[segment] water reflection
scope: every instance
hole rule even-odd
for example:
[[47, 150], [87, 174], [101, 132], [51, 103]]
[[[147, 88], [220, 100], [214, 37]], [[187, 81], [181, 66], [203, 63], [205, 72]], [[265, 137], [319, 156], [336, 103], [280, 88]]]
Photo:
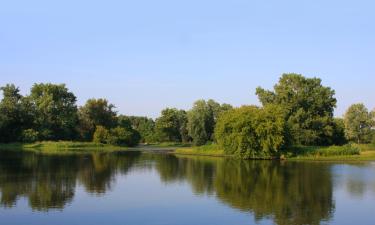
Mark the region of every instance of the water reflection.
[[[258, 161], [241, 161], [217, 158], [178, 157], [172, 155], [156, 154], [143, 154], [139, 152], [113, 153], [99, 153], [72, 155], [46, 155], [27, 152], [14, 152], [10, 151], [0, 153], [0, 179], [1, 207], [14, 207], [20, 197], [24, 197], [28, 200], [30, 209], [38, 211], [47, 211], [53, 209], [63, 210], [67, 205], [73, 201], [77, 186], [82, 185], [86, 192], [98, 195], [104, 195], [111, 191], [112, 187], [119, 175], [125, 175], [136, 169], [157, 171], [161, 181], [168, 185], [172, 183], [185, 182], [190, 185], [194, 193], [201, 195], [212, 195], [224, 204], [243, 212], [250, 213], [259, 221], [265, 218], [271, 218], [275, 224], [319, 224], [324, 221], [331, 221], [335, 210], [335, 202], [333, 196], [335, 186], [334, 177], [336, 168], [334, 164], [320, 163], [302, 163]], [[352, 195], [359, 195], [367, 190], [374, 190], [374, 182], [360, 176], [351, 176], [339, 181], [346, 180], [344, 185]]]

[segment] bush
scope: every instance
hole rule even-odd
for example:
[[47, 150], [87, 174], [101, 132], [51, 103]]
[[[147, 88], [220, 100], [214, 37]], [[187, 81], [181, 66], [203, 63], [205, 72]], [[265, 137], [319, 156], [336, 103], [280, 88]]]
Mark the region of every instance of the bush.
[[270, 105], [263, 108], [259, 108], [255, 106], [245, 106], [225, 112], [220, 116], [216, 125], [215, 132], [216, 140], [220, 147], [224, 149], [225, 153], [231, 155], [235, 155], [245, 159], [254, 158], [267, 158], [277, 156], [281, 153], [280, 152], [288, 143], [286, 124], [284, 118], [284, 113], [278, 106]]
[[123, 145], [130, 146], [130, 147], [138, 145], [141, 138], [138, 132], [132, 129], [126, 129], [122, 127], [117, 127], [115, 128], [110, 130], [107, 140], [108, 143], [114, 145]]
[[21, 141], [27, 143], [32, 143], [38, 141], [39, 137], [39, 133], [36, 131], [32, 129], [27, 129], [22, 132]]
[[348, 145], [338, 146], [321, 147], [313, 146], [304, 146], [294, 147], [293, 151], [295, 156], [342, 156], [359, 155], [360, 153], [360, 149], [358, 146], [350, 144], [346, 144]]
[[108, 143], [109, 135], [110, 137], [109, 132], [105, 127], [101, 126], [97, 126], [93, 136], [93, 142], [98, 143]]

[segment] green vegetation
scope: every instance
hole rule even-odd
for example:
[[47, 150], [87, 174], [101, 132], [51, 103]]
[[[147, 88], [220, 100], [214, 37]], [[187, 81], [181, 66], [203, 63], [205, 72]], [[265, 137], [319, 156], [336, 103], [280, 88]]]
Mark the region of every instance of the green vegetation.
[[288, 140], [287, 142], [288, 135], [282, 109], [277, 106], [268, 105], [264, 108], [260, 108], [253, 106], [245, 106], [225, 112], [219, 119], [215, 131], [215, 136], [218, 144], [224, 150], [226, 154], [237, 156], [244, 159], [267, 158], [278, 156], [281, 150], [287, 146]]
[[200, 100], [195, 102], [192, 109], [188, 113], [188, 132], [193, 141], [194, 144], [198, 146], [206, 144], [209, 141], [213, 141], [214, 137], [214, 131], [217, 120], [220, 114], [232, 108], [232, 106], [227, 104], [223, 104], [221, 105], [213, 100], [203, 101], [205, 100]]
[[28, 144], [26, 143], [18, 143], [0, 144], [0, 150], [40, 150], [44, 152], [55, 152], [57, 153], [63, 151], [68, 151], [72, 152], [77, 151], [108, 151], [123, 150], [128, 149], [123, 147], [105, 144], [89, 142], [83, 142], [61, 141], [43, 141], [41, 142], [37, 142]]
[[[244, 106], [237, 108], [210, 100], [197, 100], [189, 111], [172, 108], [167, 108], [161, 111], [161, 115], [154, 120], [146, 117], [119, 115], [115, 110], [115, 106], [104, 99], [89, 99], [82, 107], [76, 106], [76, 96], [62, 84], [36, 84], [32, 87], [29, 95], [23, 97], [16, 85], [10, 84], [0, 88], [3, 93], [3, 97], [0, 103], [0, 143], [31, 143], [43, 141], [66, 141], [123, 146], [131, 147], [140, 144], [163, 147], [200, 146], [204, 147], [179, 150], [196, 154], [201, 154], [232, 155], [242, 159], [261, 158], [300, 157], [335, 157], [359, 153], [350, 143], [364, 144], [375, 143], [375, 111], [371, 112], [362, 104], [354, 104], [348, 110], [344, 118], [334, 118], [333, 113], [337, 102], [334, 89], [322, 85], [320, 78], [307, 78], [299, 74], [283, 74], [273, 90], [269, 91], [258, 87], [256, 93], [262, 106]], [[204, 146], [208, 143], [215, 143], [209, 147]]]
[[189, 155], [193, 155], [212, 156], [229, 156], [231, 155], [226, 155], [223, 149], [219, 149], [221, 148], [217, 145], [215, 144], [207, 144], [207, 145], [192, 147], [183, 148], [179, 148], [174, 151], [175, 154]]
[[368, 112], [368, 109], [362, 104], [354, 104], [348, 109], [345, 115], [345, 134], [348, 140], [357, 142], [359, 144], [364, 143], [368, 143], [371, 141], [373, 134], [372, 128], [375, 124], [372, 113]]

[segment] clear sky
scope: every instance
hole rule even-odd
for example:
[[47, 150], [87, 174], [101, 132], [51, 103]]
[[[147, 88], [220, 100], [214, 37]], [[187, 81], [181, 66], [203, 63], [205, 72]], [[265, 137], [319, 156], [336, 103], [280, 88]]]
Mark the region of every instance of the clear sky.
[[254, 92], [257, 86], [271, 88], [281, 74], [287, 72], [301, 73], [309, 77], [317, 76], [323, 79], [323, 83], [335, 89], [338, 102], [337, 115], [341, 115], [351, 103], [363, 102], [371, 109], [375, 107], [375, 0], [230, 0], [144, 0], [122, 1], [66, 0], [62, 1], [40, 0], [0, 0], [0, 85], [13, 82], [20, 87], [23, 93], [27, 93], [34, 82], [66, 83], [69, 89], [75, 93], [81, 106], [89, 97], [104, 97], [116, 105], [119, 113], [156, 117], [164, 107], [174, 107], [188, 109], [195, 100], [211, 98], [238, 106], [244, 104], [259, 104]]

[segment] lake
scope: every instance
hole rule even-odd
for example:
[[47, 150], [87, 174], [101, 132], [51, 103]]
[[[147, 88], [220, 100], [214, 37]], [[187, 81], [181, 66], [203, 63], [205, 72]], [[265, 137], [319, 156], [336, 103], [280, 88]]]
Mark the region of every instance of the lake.
[[29, 152], [0, 151], [0, 224], [9, 225], [77, 224], [100, 225], [106, 224], [111, 225], [190, 225], [293, 224], [350, 224], [373, 225], [375, 212], [375, 162], [354, 163], [301, 162], [271, 161], [244, 161], [220, 158], [177, 156], [168, 154], [129, 152], [76, 154], [62, 154], [58, 155]]

